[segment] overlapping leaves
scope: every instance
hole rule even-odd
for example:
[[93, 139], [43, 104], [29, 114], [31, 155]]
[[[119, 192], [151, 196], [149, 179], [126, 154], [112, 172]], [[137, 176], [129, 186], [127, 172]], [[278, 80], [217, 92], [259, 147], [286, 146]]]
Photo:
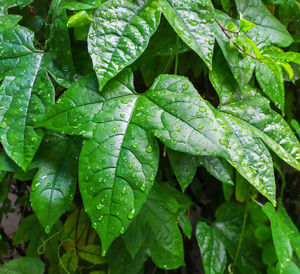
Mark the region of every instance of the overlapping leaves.
[[81, 135], [86, 138], [80, 155], [79, 176], [80, 189], [86, 209], [95, 227], [101, 238], [103, 249], [106, 250], [112, 241], [126, 230], [135, 214], [139, 211], [147, 196], [155, 179], [158, 163], [158, 146], [153, 134], [172, 149], [191, 154], [206, 156], [219, 156], [226, 159], [251, 183], [264, 195], [274, 202], [275, 198], [275, 189], [272, 164], [269, 154], [259, 139], [250, 136], [242, 124], [218, 112], [207, 102], [203, 100], [187, 79], [179, 76], [161, 75], [147, 92], [141, 95], [134, 92], [132, 74], [128, 69], [108, 84], [106, 88], [100, 93], [93, 77], [89, 76], [78, 81], [62, 96], [48, 114], [46, 119], [41, 125], [46, 128], [68, 134]]

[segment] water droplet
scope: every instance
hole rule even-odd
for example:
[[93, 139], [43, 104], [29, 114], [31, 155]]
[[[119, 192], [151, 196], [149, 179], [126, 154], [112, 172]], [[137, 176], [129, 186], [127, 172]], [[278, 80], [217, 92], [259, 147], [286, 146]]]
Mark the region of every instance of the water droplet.
[[106, 250], [102, 250], [102, 257], [105, 257], [107, 251]]
[[103, 215], [99, 216], [98, 220], [101, 221], [103, 220]]
[[205, 127], [201, 124], [199, 124], [198, 127], [198, 129], [203, 129]]
[[146, 189], [145, 181], [141, 186], [140, 188], [142, 192], [143, 190], [143, 193]]
[[131, 176], [133, 178], [135, 178], [136, 177], [136, 173], [132, 173]]
[[116, 128], [114, 126], [114, 129], [113, 127], [111, 131], [114, 133], [116, 132]]
[[126, 192], [126, 188], [124, 186], [122, 189], [122, 193], [124, 196]]
[[199, 106], [199, 111], [202, 112], [206, 112], [206, 108], [202, 106]]
[[48, 234], [50, 233], [51, 229], [49, 225], [46, 225], [45, 229], [45, 233]]
[[224, 146], [226, 145], [226, 141], [222, 139], [219, 139], [219, 143]]
[[2, 121], [1, 124], [1, 128], [6, 128], [7, 126], [6, 122], [4, 121]]
[[121, 227], [120, 232], [120, 234], [124, 234], [125, 230], [125, 228], [123, 227]]
[[131, 209], [133, 210], [129, 213], [128, 217], [129, 219], [133, 219], [133, 218], [135, 214], [135, 209]]
[[155, 176], [153, 175], [151, 175], [150, 178], [151, 181], [154, 181], [155, 180]]
[[152, 148], [149, 144], [146, 148], [146, 151], [150, 153], [151, 153], [153, 149]]
[[176, 128], [176, 132], [177, 130], [178, 132], [181, 131], [181, 127], [180, 126]]
[[133, 143], [133, 147], [136, 148], [137, 148], [138, 144], [139, 143], [134, 142], [136, 143]]
[[183, 84], [182, 87], [183, 90], [185, 90], [189, 88], [189, 85], [187, 84]]
[[104, 205], [100, 203], [95, 207], [99, 210], [101, 209], [105, 206]]
[[125, 114], [120, 114], [121, 119], [122, 118], [125, 118]]

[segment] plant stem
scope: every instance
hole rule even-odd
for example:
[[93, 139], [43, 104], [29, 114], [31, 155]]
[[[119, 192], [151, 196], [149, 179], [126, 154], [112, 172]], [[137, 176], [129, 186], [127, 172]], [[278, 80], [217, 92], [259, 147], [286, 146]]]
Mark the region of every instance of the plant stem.
[[256, 56], [254, 56], [248, 53], [241, 48], [236, 42], [232, 40], [232, 37], [226, 32], [230, 32], [236, 34], [238, 33], [227, 29], [216, 19], [214, 19], [215, 21], [221, 29], [222, 31], [226, 36], [233, 44], [236, 47], [242, 52], [248, 56], [256, 60], [257, 60]]
[[246, 223], [247, 219], [248, 205], [248, 198], [247, 198], [245, 206], [245, 209], [243, 219], [242, 227], [240, 236], [238, 245], [234, 259], [233, 264], [233, 266], [235, 266], [237, 262], [239, 256], [241, 245], [242, 243], [245, 230]]
[[176, 41], [175, 56], [175, 61], [174, 74], [177, 75], [178, 71], [178, 53], [179, 41], [179, 37], [177, 34]]

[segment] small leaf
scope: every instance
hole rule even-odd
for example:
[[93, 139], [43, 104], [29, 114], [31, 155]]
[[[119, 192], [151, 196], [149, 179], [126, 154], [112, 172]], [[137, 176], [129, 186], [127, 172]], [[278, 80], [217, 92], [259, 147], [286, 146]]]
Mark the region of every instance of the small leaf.
[[73, 251], [69, 251], [65, 253], [64, 253], [60, 259], [60, 264], [59, 266], [62, 270], [62, 272], [74, 272], [77, 270], [78, 264], [78, 257], [75, 250], [71, 250]]
[[213, 227], [208, 226], [205, 222], [198, 222], [196, 229], [196, 236], [199, 247], [201, 251], [201, 255], [205, 271], [205, 273], [209, 273], [213, 274], [222, 273], [224, 272], [227, 264], [227, 257], [225, 247], [222, 242], [218, 235]]
[[84, 246], [79, 249], [79, 256], [86, 261], [87, 261], [93, 264], [104, 264], [107, 262], [105, 258], [101, 256], [102, 251], [100, 246], [92, 245], [86, 245], [88, 246]]
[[210, 0], [199, 1], [195, 2], [194, 1], [172, 0], [160, 0], [159, 2], [162, 8], [163, 13], [170, 24], [183, 41], [193, 50], [198, 54], [210, 69], [212, 66], [212, 62], [214, 43], [214, 32], [213, 28], [214, 18], [213, 19], [214, 11], [213, 5]]
[[276, 212], [273, 206], [269, 203], [267, 203], [263, 208], [264, 213], [267, 215], [271, 223], [271, 227], [273, 240], [276, 252], [280, 266], [280, 269], [284, 269], [288, 264], [291, 260], [292, 254], [292, 248], [284, 227], [284, 223], [281, 221]]
[[68, 209], [72, 202], [76, 191], [77, 167], [77, 160], [79, 153], [79, 149], [73, 139], [56, 135], [49, 135], [45, 137], [35, 160], [37, 163], [38, 161], [39, 169], [32, 183], [30, 195], [31, 205], [41, 224], [44, 226], [45, 230], [49, 232], [54, 224], [58, 221], [61, 215]]
[[256, 26], [255, 25], [254, 23], [247, 20], [243, 18], [242, 14], [240, 12], [240, 26], [239, 31], [247, 31], [252, 29]]
[[245, 18], [255, 24], [254, 28], [249, 31], [249, 35], [254, 39], [251, 40], [256, 40], [256, 43], [261, 46], [267, 44], [274, 44], [283, 47], [288, 47], [293, 41], [292, 37], [283, 25], [274, 17], [261, 0], [235, 0], [236, 5], [238, 12], [242, 13]]

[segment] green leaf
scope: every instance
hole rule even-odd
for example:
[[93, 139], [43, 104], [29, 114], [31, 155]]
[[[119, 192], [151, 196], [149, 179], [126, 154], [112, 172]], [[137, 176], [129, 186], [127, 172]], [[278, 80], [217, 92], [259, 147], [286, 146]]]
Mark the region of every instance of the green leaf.
[[104, 264], [107, 262], [106, 259], [101, 256], [102, 251], [100, 246], [94, 245], [88, 245], [80, 248], [78, 252], [79, 256], [86, 261], [87, 261], [93, 264]]
[[243, 18], [242, 14], [240, 12], [240, 26], [239, 31], [247, 31], [253, 29], [255, 26], [255, 24]]
[[271, 223], [271, 227], [272, 235], [276, 253], [277, 255], [280, 266], [280, 269], [284, 269], [288, 264], [291, 260], [292, 254], [292, 249], [290, 241], [287, 234], [285, 230], [284, 224], [278, 216], [273, 206], [269, 203], [267, 203], [263, 208], [264, 213], [267, 215]]
[[[252, 76], [254, 70], [255, 64], [253, 60], [248, 56], [242, 53], [237, 47], [232, 45], [229, 39], [216, 22], [214, 26], [216, 33], [216, 38], [218, 43], [221, 48], [228, 65], [234, 77], [238, 82], [241, 85], [247, 84], [250, 80]], [[232, 26], [234, 26], [234, 29], [238, 30], [238, 26], [234, 23], [236, 22], [226, 14], [220, 11], [216, 11], [216, 16], [217, 20], [221, 23], [221, 25], [228, 29]]]
[[224, 58], [219, 54], [215, 62], [222, 65], [214, 66], [214, 70], [210, 73], [210, 79], [212, 83], [219, 95], [221, 104], [219, 108], [223, 113], [227, 113], [242, 125], [247, 128], [251, 135], [259, 137], [271, 149], [281, 158], [296, 169], [300, 169], [300, 144], [296, 137], [286, 122], [281, 116], [271, 109], [269, 101], [263, 97], [253, 88], [249, 86], [245, 86], [241, 90], [233, 78], [228, 68], [224, 64]]
[[85, 11], [81, 11], [79, 12], [78, 12], [69, 18], [68, 22], [67, 24], [69, 28], [77, 27], [81, 27], [90, 25], [91, 22], [93, 22], [91, 14]]
[[79, 153], [79, 149], [73, 139], [57, 135], [48, 135], [45, 138], [37, 154], [35, 161], [37, 161], [39, 169], [32, 183], [30, 195], [31, 205], [40, 222], [44, 227], [46, 232], [49, 232], [54, 224], [58, 221], [61, 215], [68, 209], [72, 202], [76, 191], [77, 169], [77, 161]]
[[70, 39], [67, 25], [68, 19], [65, 8], [63, 6], [64, 1], [58, 0], [53, 0], [49, 9], [47, 20], [47, 24], [49, 25], [49, 31], [48, 38], [46, 42], [46, 47], [52, 54], [57, 62], [63, 67], [72, 71], [74, 70], [72, 56]]
[[271, 101], [275, 103], [275, 105], [279, 108], [284, 112], [285, 98], [284, 81], [281, 66], [276, 64], [272, 59], [264, 57], [262, 60], [264, 63], [257, 64], [256, 67], [255, 74], [260, 86], [265, 94], [269, 97]]
[[[179, 228], [177, 224], [178, 216], [188, 208], [192, 203], [182, 194], [176, 190], [170, 187], [165, 188], [156, 183], [153, 187], [146, 202], [136, 219], [137, 226], [133, 230], [141, 230], [143, 234], [143, 238], [140, 238], [140, 243], [142, 243], [149, 239], [150, 256], [157, 266], [163, 269], [172, 269], [184, 265], [184, 257], [182, 236]], [[124, 236], [126, 247], [129, 247], [131, 238], [127, 238], [127, 232]], [[128, 231], [132, 236], [131, 226]]]
[[24, 7], [28, 5], [34, 1], [32, 0], [2, 0], [1, 3], [0, 11], [4, 12], [8, 10], [7, 9], [18, 6], [22, 9]]
[[11, 14], [5, 15], [1, 15], [0, 13], [0, 32], [4, 31], [4, 30], [15, 26], [22, 18], [20, 15], [9, 15]]
[[289, 216], [284, 207], [282, 203], [283, 202], [279, 202], [278, 210], [277, 212], [278, 216], [284, 225], [285, 227], [285, 232], [288, 236], [292, 245], [293, 249], [298, 257], [299, 260], [300, 258], [300, 234], [298, 229]]
[[272, 265], [277, 261], [277, 257], [274, 246], [272, 242], [269, 242], [263, 246], [262, 255], [262, 259], [264, 263], [268, 265]]
[[98, 9], [94, 15], [94, 22], [91, 26], [88, 38], [88, 47], [93, 63], [94, 69], [97, 75], [99, 82], [100, 89], [101, 91], [107, 82], [127, 66], [133, 63], [143, 52], [146, 48], [150, 38], [158, 27], [160, 19], [160, 10], [157, 8], [155, 0], [136, 0], [132, 1], [126, 0], [117, 1], [109, 0]]
[[0, 171], [0, 203], [4, 202], [8, 195], [10, 188], [11, 183], [11, 179], [7, 177], [5, 179], [5, 177], [7, 173], [2, 171]]
[[[139, 110], [138, 102], [140, 98], [133, 90], [133, 83], [132, 73], [127, 70], [118, 77], [108, 84], [106, 88], [99, 95], [95, 82], [92, 77], [86, 77], [74, 84], [61, 98], [53, 109], [49, 112], [48, 119], [43, 125], [51, 129], [70, 134], [81, 134], [88, 139], [84, 142], [80, 156], [79, 171], [79, 181], [80, 191], [87, 211], [94, 227], [100, 236], [104, 253], [113, 240], [121, 234], [125, 232], [134, 216], [138, 213], [148, 194], [153, 184], [158, 166], [158, 146], [156, 140], [141, 126], [136, 123], [133, 118]], [[85, 96], [80, 95], [84, 92]]]
[[[216, 220], [212, 225], [216, 232], [215, 232], [219, 239], [225, 247], [232, 260], [235, 258], [237, 248], [238, 248], [241, 231], [245, 209], [242, 205], [236, 203], [230, 202], [226, 202], [219, 207], [216, 212]], [[236, 266], [240, 272], [245, 273], [264, 273], [264, 267], [261, 262], [260, 253], [260, 249], [256, 246], [255, 241], [253, 238], [253, 227], [246, 224], [245, 231], [241, 245], [239, 255], [237, 259]]]
[[183, 192], [184, 192], [186, 188], [190, 185], [194, 178], [196, 173], [197, 165], [197, 157], [188, 154], [182, 153], [168, 149], [167, 154], [169, 158], [171, 166]]
[[274, 44], [283, 47], [288, 47], [293, 41], [293, 39], [289, 33], [283, 25], [274, 17], [261, 0], [235, 0], [236, 5], [238, 12], [242, 13], [245, 18], [246, 19], [254, 23], [255, 23], [255, 27], [250, 30], [248, 34], [252, 37], [260, 47], [266, 44]]
[[0, 267], [0, 273], [3, 274], [8, 274], [6, 273], [13, 274], [26, 274], [30, 273], [39, 274], [43, 274], [45, 270], [45, 266], [44, 265], [39, 259], [32, 257], [20, 257], [22, 258], [17, 258], [10, 261], [6, 263]]
[[223, 183], [231, 185], [234, 185], [234, 170], [232, 166], [224, 159], [223, 158], [207, 156], [205, 157], [200, 156], [199, 158], [200, 162], [200, 165], [203, 165], [210, 174], [219, 180]]
[[198, 54], [210, 69], [212, 66], [212, 62], [214, 43], [214, 32], [213, 28], [214, 16], [214, 9], [210, 0], [197, 1], [169, 0], [159, 0], [163, 13], [170, 24], [183, 41], [193, 50]]
[[33, 46], [33, 33], [27, 29], [22, 27], [17, 27], [12, 30], [6, 30], [0, 34], [0, 79], [3, 80], [0, 87], [0, 102], [1, 106], [0, 115], [0, 130], [1, 142], [7, 155], [25, 170], [31, 161], [42, 139], [43, 133], [40, 129], [36, 130], [34, 128], [35, 124], [43, 119], [45, 113], [54, 102], [54, 89], [50, 79], [47, 74], [50, 57], [43, 53], [36, 50]]
[[68, 272], [72, 272], [71, 273], [76, 271], [78, 266], [78, 257], [75, 250], [71, 250], [63, 254], [61, 258], [60, 259], [60, 265], [59, 265], [62, 270], [62, 273]]
[[222, 242], [218, 235], [213, 227], [208, 226], [205, 222], [198, 222], [196, 228], [196, 236], [200, 250], [201, 250], [201, 255], [205, 271], [205, 273], [212, 273], [210, 274], [219, 273], [224, 273], [227, 263], [227, 257], [225, 247]]
[[181, 213], [178, 219], [179, 224], [183, 232], [190, 241], [192, 234], [192, 227], [191, 222], [187, 214], [185, 213]]
[[80, 2], [70, 1], [66, 2], [62, 4], [62, 7], [66, 9], [73, 10], [83, 10], [94, 9], [101, 6], [102, 0], [96, 0], [92, 1], [86, 0], [84, 0]]

